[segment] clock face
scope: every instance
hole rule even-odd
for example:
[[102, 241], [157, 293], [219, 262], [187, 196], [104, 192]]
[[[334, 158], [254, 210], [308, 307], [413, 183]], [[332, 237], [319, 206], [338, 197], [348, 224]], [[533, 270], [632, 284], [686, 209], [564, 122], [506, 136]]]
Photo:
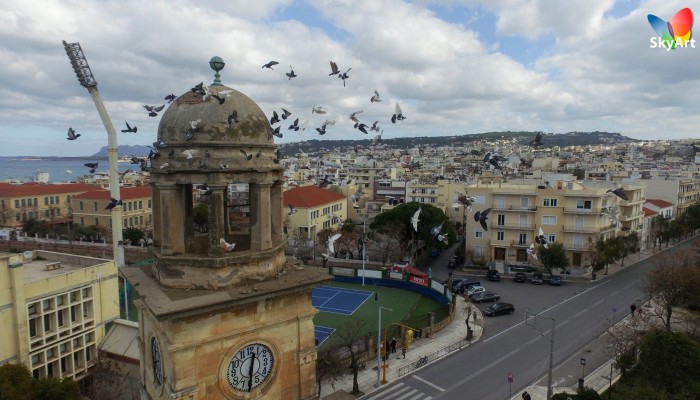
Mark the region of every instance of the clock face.
[[262, 344], [254, 343], [241, 348], [232, 358], [228, 365], [227, 372], [227, 377], [229, 385], [235, 390], [243, 392], [249, 392], [264, 383], [271, 373], [273, 367], [274, 357], [270, 348]]
[[162, 364], [161, 354], [158, 339], [154, 336], [151, 340], [151, 345], [153, 377], [154, 384], [157, 386], [161, 386], [163, 381]]

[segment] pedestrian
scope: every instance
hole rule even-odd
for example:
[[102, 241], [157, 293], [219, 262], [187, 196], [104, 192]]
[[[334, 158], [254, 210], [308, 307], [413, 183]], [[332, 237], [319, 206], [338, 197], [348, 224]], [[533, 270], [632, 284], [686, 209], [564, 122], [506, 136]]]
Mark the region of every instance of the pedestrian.
[[428, 278], [431, 279], [432, 279], [432, 269], [430, 266], [428, 269]]
[[523, 400], [531, 400], [531, 397], [527, 391], [526, 391], [524, 392], [523, 392], [521, 396]]
[[397, 341], [395, 337], [393, 337], [390, 344], [391, 348], [391, 354], [396, 353], [396, 349]]
[[633, 302], [630, 307], [632, 317], [633, 315], [634, 317], [634, 314], [637, 308], [635, 304]]
[[402, 347], [402, 353], [403, 359], [405, 359], [406, 353], [406, 348], [404, 347]]

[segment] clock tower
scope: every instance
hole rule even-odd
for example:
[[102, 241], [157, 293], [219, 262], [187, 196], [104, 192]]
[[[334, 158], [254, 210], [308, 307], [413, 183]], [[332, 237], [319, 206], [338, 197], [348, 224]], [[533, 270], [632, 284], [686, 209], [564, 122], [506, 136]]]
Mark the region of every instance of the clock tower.
[[153, 192], [154, 263], [151, 267], [126, 268], [124, 273], [141, 297], [136, 302], [139, 311], [142, 399], [210, 399], [316, 399], [315, 370], [316, 353], [312, 318], [317, 311], [311, 304], [311, 289], [331, 278], [322, 270], [304, 267], [286, 260], [283, 228], [282, 173], [269, 121], [260, 108], [248, 96], [221, 84], [219, 73], [225, 63], [215, 56], [209, 64], [216, 72], [214, 83], [208, 86], [201, 84], [175, 99], [163, 114], [149, 167]]

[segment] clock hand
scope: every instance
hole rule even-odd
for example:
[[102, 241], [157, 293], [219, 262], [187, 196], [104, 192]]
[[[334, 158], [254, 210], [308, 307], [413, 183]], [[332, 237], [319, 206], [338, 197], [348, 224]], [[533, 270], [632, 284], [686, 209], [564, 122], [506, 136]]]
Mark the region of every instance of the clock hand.
[[250, 366], [249, 370], [249, 374], [248, 391], [250, 392], [252, 389], [252, 382], [254, 367], [255, 355], [254, 351], [252, 354]]

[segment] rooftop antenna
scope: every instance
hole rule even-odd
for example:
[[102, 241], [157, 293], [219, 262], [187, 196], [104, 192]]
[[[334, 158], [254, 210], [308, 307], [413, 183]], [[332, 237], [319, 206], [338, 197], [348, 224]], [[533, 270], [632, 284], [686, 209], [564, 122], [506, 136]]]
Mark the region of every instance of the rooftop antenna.
[[[85, 56], [79, 43], [69, 43], [63, 41], [64, 48], [80, 84], [87, 89], [93, 100], [108, 135], [109, 165], [109, 179], [110, 193], [111, 197], [118, 200], [121, 199], [118, 177], [118, 155], [116, 131], [107, 112], [97, 88], [97, 83], [92, 73]], [[120, 269], [125, 266], [124, 250], [122, 245], [123, 241], [122, 206], [118, 206], [111, 209], [112, 235], [112, 243], [113, 257], [115, 261]]]

